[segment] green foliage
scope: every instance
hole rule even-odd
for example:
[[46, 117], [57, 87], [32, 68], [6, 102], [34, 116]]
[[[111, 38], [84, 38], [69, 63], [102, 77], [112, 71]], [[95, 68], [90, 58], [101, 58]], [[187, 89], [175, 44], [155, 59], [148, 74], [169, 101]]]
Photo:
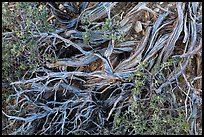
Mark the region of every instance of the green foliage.
[[81, 23], [84, 24], [90, 24], [89, 18], [89, 14], [83, 14], [81, 18]]
[[107, 31], [108, 30], [112, 30], [114, 28], [111, 27], [112, 21], [111, 19], [107, 18], [106, 17], [105, 22], [102, 27], [102, 30]]
[[122, 135], [128, 134], [135, 135], [139, 134], [146, 135], [170, 135], [187, 134], [190, 125], [186, 122], [184, 113], [183, 113], [181, 109], [176, 111], [177, 116], [170, 114], [164, 110], [161, 109], [163, 109], [160, 104], [165, 102], [165, 98], [155, 95], [154, 94], [148, 105], [144, 102], [140, 101], [136, 102], [132, 101], [132, 104], [125, 113], [118, 115], [115, 116], [114, 125], [112, 132], [115, 134], [124, 134]]
[[46, 9], [46, 5], [41, 3], [40, 5], [36, 2], [28, 3], [30, 2], [18, 2], [16, 6], [18, 11], [24, 13], [26, 17], [25, 22], [29, 33], [32, 30], [36, 30], [41, 32], [45, 32], [50, 31], [51, 33], [54, 29], [54, 28], [50, 26], [47, 22], [48, 16], [48, 11]]
[[106, 18], [104, 24], [103, 23], [102, 28], [101, 30], [105, 32], [104, 34], [104, 38], [109, 39], [123, 41], [124, 39], [124, 33], [121, 31], [119, 31], [120, 25], [116, 23], [114, 23], [114, 21], [112, 19]]
[[[152, 92], [148, 100], [144, 100], [140, 99], [136, 101], [132, 98], [131, 100], [131, 104], [125, 112], [122, 112], [115, 115], [113, 123], [114, 125], [110, 132], [114, 134], [127, 135], [125, 134], [135, 135], [139, 134], [146, 135], [170, 135], [187, 134], [190, 127], [189, 123], [185, 120], [185, 113], [183, 109], [182, 110], [180, 105], [176, 108], [171, 108], [164, 105], [169, 104], [168, 99], [168, 94], [164, 93], [160, 95], [156, 95], [156, 93]], [[163, 84], [158, 80], [150, 81], [150, 77], [146, 71], [147, 65], [148, 67], [148, 62], [141, 62], [137, 67], [137, 69], [133, 75], [132, 74], [128, 81], [134, 81], [135, 85], [133, 92], [133, 96], [137, 96], [142, 94], [141, 89], [145, 87], [145, 81], [149, 80], [148, 82], [152, 82], [152, 84]], [[158, 64], [156, 69], [154, 68], [156, 72], [160, 71], [166, 68], [171, 66], [175, 63], [176, 64], [180, 60], [171, 59], [159, 65]]]
[[137, 69], [138, 68], [136, 72], [134, 73], [135, 79], [134, 83], [135, 83], [134, 93], [132, 93], [136, 95], [140, 93], [140, 89], [144, 86], [145, 86], [145, 82], [147, 79], [147, 75], [145, 73], [145, 67], [147, 66], [147, 62], [142, 62], [138, 65]]
[[[119, 32], [120, 26], [120, 25], [116, 23], [111, 19], [107, 18], [105, 18], [105, 22], [103, 23], [101, 27], [96, 29], [98, 31], [104, 32], [103, 37], [105, 39], [110, 40], [114, 40], [123, 41], [124, 39], [124, 32], [120, 31]], [[85, 16], [83, 16], [81, 20], [81, 24], [82, 22], [83, 24], [82, 28], [86, 31], [84, 32], [83, 33], [83, 42], [86, 44], [88, 44], [90, 40], [91, 35], [91, 31], [94, 31], [88, 28], [93, 25], [94, 25], [95, 22], [90, 22], [88, 19], [88, 15]]]
[[84, 28], [82, 29], [85, 29], [85, 32], [82, 33], [83, 42], [86, 44], [88, 44], [90, 41], [91, 34], [90, 33], [90, 28], [89, 30], [87, 25], [86, 25], [82, 27]]
[[42, 32], [49, 31], [53, 31], [53, 27], [52, 29], [47, 22], [48, 12], [45, 8], [46, 4], [40, 4], [40, 5], [36, 2], [28, 3], [30, 2], [18, 2], [12, 5], [8, 2], [3, 2], [2, 5], [2, 24], [3, 32], [9, 32], [14, 34], [8, 38], [7, 37], [9, 36], [3, 37], [2, 42], [2, 73], [3, 81], [5, 80], [9, 80], [9, 79], [13, 80], [24, 75], [24, 74], [26, 70], [34, 68], [38, 66], [37, 60], [36, 60], [39, 53], [37, 53], [36, 46], [37, 42], [33, 39], [30, 39], [34, 31], [44, 31]]
[[49, 54], [45, 54], [45, 57], [46, 61], [47, 61], [51, 63], [55, 63], [57, 60], [58, 59], [54, 57]]

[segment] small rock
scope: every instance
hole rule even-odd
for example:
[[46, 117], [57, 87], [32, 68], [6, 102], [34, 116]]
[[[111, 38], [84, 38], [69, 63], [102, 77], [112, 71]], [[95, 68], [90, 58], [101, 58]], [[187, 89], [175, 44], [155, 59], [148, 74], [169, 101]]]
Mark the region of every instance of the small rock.
[[142, 31], [142, 25], [140, 21], [137, 21], [135, 27], [135, 31], [138, 33]]
[[154, 10], [155, 12], [159, 12], [161, 10], [159, 8], [155, 8]]
[[61, 3], [59, 6], [59, 9], [63, 11], [64, 9], [64, 7]]

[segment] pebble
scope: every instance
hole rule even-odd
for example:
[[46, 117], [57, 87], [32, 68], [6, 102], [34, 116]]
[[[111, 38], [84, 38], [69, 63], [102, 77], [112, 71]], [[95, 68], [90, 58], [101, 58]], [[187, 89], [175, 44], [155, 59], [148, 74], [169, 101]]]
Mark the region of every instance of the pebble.
[[159, 8], [155, 8], [154, 10], [155, 12], [159, 12], [161, 10]]
[[64, 6], [61, 4], [60, 3], [59, 8], [60, 10], [64, 10]]
[[132, 38], [131, 36], [130, 40], [134, 40], [133, 36]]
[[138, 33], [142, 31], [142, 25], [140, 21], [137, 21], [135, 27], [135, 31]]

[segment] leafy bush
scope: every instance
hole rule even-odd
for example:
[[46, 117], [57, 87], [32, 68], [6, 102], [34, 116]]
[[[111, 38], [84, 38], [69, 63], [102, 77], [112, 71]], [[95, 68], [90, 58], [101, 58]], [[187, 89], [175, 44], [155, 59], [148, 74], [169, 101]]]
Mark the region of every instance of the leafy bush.
[[10, 78], [10, 80], [15, 80], [13, 79], [19, 78], [23, 76], [27, 70], [32, 69], [38, 66], [39, 61], [38, 60], [38, 64], [36, 58], [39, 54], [36, 48], [37, 44], [36, 39], [32, 38], [34, 34], [33, 35], [34, 31], [38, 31], [42, 32], [49, 31], [53, 31], [53, 29], [47, 22], [48, 12], [49, 11], [45, 10], [46, 5], [42, 4], [38, 7], [38, 3], [34, 2], [35, 3], [23, 2], [13, 3], [7, 2], [3, 2], [2, 7], [2, 25], [3, 29], [2, 48], [2, 63], [3, 71], [2, 76], [3, 80]]

